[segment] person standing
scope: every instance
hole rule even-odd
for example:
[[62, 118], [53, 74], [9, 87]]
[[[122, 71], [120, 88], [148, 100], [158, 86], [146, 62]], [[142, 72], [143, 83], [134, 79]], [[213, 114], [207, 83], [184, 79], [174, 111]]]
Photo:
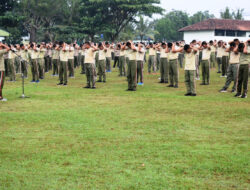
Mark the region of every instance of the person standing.
[[9, 45], [10, 51], [8, 51], [8, 60], [9, 76], [10, 79], [8, 80], [11, 82], [15, 82], [16, 80], [16, 72], [14, 63], [15, 57], [13, 52], [15, 51], [13, 46], [10, 45], [10, 47]]
[[151, 74], [151, 67], [154, 73], [156, 71], [155, 64], [156, 51], [154, 45], [152, 43], [148, 43], [150, 44], [147, 46], [147, 49], [149, 49], [149, 53], [148, 68], [148, 73]]
[[60, 43], [59, 41], [59, 49], [60, 47], [59, 56], [60, 61], [59, 64], [59, 80], [60, 82], [56, 85], [62, 85], [67, 86], [68, 80], [68, 57], [69, 49], [66, 44], [67, 43], [65, 43], [61, 41]]
[[228, 49], [227, 44], [228, 43], [223, 43], [222, 48], [223, 48], [222, 63], [222, 73], [221, 77], [227, 77], [227, 73], [229, 58], [229, 52], [225, 51]]
[[202, 81], [201, 85], [209, 85], [210, 83], [210, 64], [211, 50], [209, 46], [208, 47], [207, 42], [203, 41], [200, 47], [200, 49], [202, 52], [201, 66], [202, 68], [202, 77], [203, 83]]
[[160, 70], [161, 78], [159, 83], [168, 83], [169, 71], [168, 54], [169, 51], [167, 47], [167, 44], [163, 42], [161, 45], [160, 49], [159, 47], [160, 55]]
[[84, 65], [85, 63], [86, 70], [87, 86], [83, 87], [90, 89], [88, 88], [96, 89], [95, 82], [96, 73], [95, 66], [95, 56], [94, 52], [98, 50], [99, 49], [94, 46], [91, 46], [90, 42], [85, 42], [85, 46], [84, 44], [85, 50], [85, 60]]
[[79, 60], [78, 62], [79, 58], [79, 46], [77, 44], [73, 44], [74, 50], [74, 68], [77, 68], [78, 66]]
[[142, 85], [144, 84], [143, 77], [144, 60], [145, 50], [143, 44], [140, 43], [135, 46], [138, 47], [137, 56], [136, 54], [137, 68], [137, 81], [138, 85]]
[[211, 48], [210, 61], [210, 68], [215, 68], [216, 66], [216, 47], [213, 41], [212, 40], [209, 42], [210, 50]]
[[119, 76], [126, 76], [126, 64], [125, 55], [125, 51], [123, 47], [127, 45], [124, 44], [120, 44], [118, 45], [120, 49], [119, 65], [119, 72], [120, 72]]
[[106, 66], [107, 72], [111, 72], [111, 57], [112, 59], [111, 50], [112, 46], [108, 43], [110, 42], [105, 42], [105, 47], [107, 51], [106, 52]]
[[239, 65], [240, 58], [240, 54], [238, 50], [238, 47], [235, 42], [230, 42], [230, 46], [226, 51], [230, 53], [229, 68], [228, 66], [227, 77], [226, 82], [224, 86], [220, 91], [221, 92], [227, 92], [227, 90], [230, 85], [233, 80], [234, 82], [234, 84], [231, 93], [232, 91], [232, 93], [236, 91], [237, 82], [238, 82], [237, 78]]
[[128, 48], [128, 54], [129, 58], [127, 74], [128, 82], [128, 91], [136, 91], [137, 83], [137, 67], [136, 60], [137, 50], [132, 41], [128, 41], [126, 45]]
[[[250, 40], [248, 40], [248, 41], [243, 44], [243, 43], [239, 45], [239, 52], [241, 52], [240, 59], [240, 63], [238, 76], [237, 93], [235, 96], [236, 97], [247, 98], [248, 84], [249, 73], [250, 63]], [[243, 92], [242, 90], [243, 87]]]
[[80, 62], [81, 64], [81, 74], [85, 74], [86, 72], [85, 63], [84, 65], [85, 61], [85, 49], [83, 43], [80, 48], [80, 51], [79, 51], [81, 54]]
[[32, 43], [30, 46], [28, 51], [30, 63], [31, 63], [32, 81], [30, 82], [35, 83], [35, 82], [38, 83], [40, 82], [39, 79], [38, 63], [37, 62], [38, 54], [35, 43]]
[[222, 58], [224, 53], [224, 50], [222, 46], [222, 41], [219, 41], [217, 45], [217, 59], [216, 57], [218, 66], [218, 72], [216, 73], [221, 73]]
[[113, 68], [117, 67], [116, 66], [117, 64], [118, 69], [120, 65], [119, 61], [120, 53], [120, 44], [118, 44], [115, 49], [114, 54], [114, 63]]
[[4, 58], [4, 54], [5, 54], [11, 49], [8, 46], [1, 43], [0, 44], [0, 101], [7, 101], [7, 99], [4, 99], [3, 96], [3, 91], [5, 76], [5, 69]]
[[52, 74], [52, 76], [58, 76], [59, 72], [58, 70], [59, 64], [59, 51], [57, 45], [58, 44], [54, 44], [53, 46], [52, 53], [52, 69], [53, 67], [52, 71], [53, 69]]
[[99, 80], [96, 82], [104, 82], [105, 84], [106, 80], [106, 50], [104, 44], [100, 43], [99, 42], [98, 49], [99, 47], [98, 58], [98, 66]]
[[183, 49], [178, 49], [178, 51], [175, 47], [175, 44], [172, 43], [168, 43], [168, 52], [169, 50], [168, 54], [169, 68], [170, 84], [168, 87], [171, 87], [178, 88], [178, 79], [179, 75], [178, 66], [178, 52], [179, 52]]
[[25, 44], [21, 44], [20, 47], [20, 55], [22, 59], [21, 62], [21, 71], [23, 74], [24, 78], [27, 78], [28, 74], [27, 76], [28, 70], [27, 72], [28, 68], [28, 52], [25, 46], [23, 45]]
[[188, 44], [184, 46], [184, 50], [185, 68], [185, 83], [187, 90], [187, 94], [186, 92], [185, 96], [196, 96], [196, 85], [195, 81], [196, 65], [196, 58], [198, 49], [194, 48], [195, 47], [191, 47]]
[[74, 53], [75, 50], [73, 46], [74, 45], [69, 45], [68, 60], [69, 77], [72, 78], [74, 78], [74, 55], [75, 51]]
[[42, 45], [38, 45], [38, 49], [39, 53], [38, 58], [38, 63], [39, 77], [40, 79], [44, 79], [45, 77], [45, 54], [47, 50], [46, 49], [44, 46], [44, 44], [40, 44]]

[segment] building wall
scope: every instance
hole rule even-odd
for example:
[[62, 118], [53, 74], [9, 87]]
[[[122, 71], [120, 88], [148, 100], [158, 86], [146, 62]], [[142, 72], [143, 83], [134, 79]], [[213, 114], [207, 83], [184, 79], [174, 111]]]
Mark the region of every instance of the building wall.
[[227, 42], [231, 41], [236, 38], [237, 38], [241, 41], [245, 41], [249, 39], [250, 39], [250, 31], [246, 33], [246, 37], [236, 37], [220, 36], [216, 36], [214, 35], [214, 31], [185, 31], [184, 34], [184, 39], [186, 43], [190, 43], [193, 40], [203, 41], [218, 40], [216, 41], [222, 40]]

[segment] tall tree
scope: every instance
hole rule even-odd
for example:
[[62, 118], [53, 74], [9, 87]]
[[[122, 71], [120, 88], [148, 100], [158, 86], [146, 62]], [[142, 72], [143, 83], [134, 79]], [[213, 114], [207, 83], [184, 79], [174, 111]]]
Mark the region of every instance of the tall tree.
[[152, 33], [152, 26], [149, 20], [145, 19], [144, 17], [140, 15], [139, 17], [139, 21], [136, 24], [136, 34], [140, 37], [140, 41], [142, 41], [145, 36], [150, 33]]
[[225, 10], [220, 12], [220, 15], [222, 19], [233, 19], [233, 15], [230, 10], [229, 7], [226, 7]]
[[231, 14], [233, 14], [233, 18], [237, 20], [244, 20], [244, 16], [243, 15], [244, 9], [238, 9]]

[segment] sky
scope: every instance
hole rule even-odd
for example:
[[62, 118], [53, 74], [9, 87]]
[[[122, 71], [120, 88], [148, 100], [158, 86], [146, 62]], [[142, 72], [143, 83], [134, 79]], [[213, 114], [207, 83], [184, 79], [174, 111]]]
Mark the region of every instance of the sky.
[[[227, 6], [231, 9], [235, 10], [239, 8], [244, 9], [244, 19], [246, 20], [250, 20], [250, 0], [161, 0], [161, 6], [168, 12], [172, 10], [172, 9], [185, 11], [189, 14], [191, 15], [199, 11], [203, 11], [207, 10], [211, 13], [215, 15], [215, 17], [219, 18], [220, 16], [220, 11], [225, 9], [226, 5]], [[159, 16], [155, 14], [154, 18], [159, 18]]]

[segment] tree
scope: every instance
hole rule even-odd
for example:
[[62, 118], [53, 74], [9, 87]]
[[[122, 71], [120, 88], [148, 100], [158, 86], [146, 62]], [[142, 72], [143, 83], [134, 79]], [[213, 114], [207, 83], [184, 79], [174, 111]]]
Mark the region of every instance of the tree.
[[195, 24], [195, 23], [203, 21], [207, 19], [214, 18], [216, 17], [214, 15], [209, 13], [209, 11], [203, 11], [205, 12], [200, 11], [196, 13], [190, 17], [190, 24]]
[[234, 19], [239, 20], [244, 20], [243, 14], [244, 10], [245, 9], [238, 9], [232, 13]]
[[160, 0], [135, 0], [131, 1], [125, 0], [103, 0], [108, 8], [107, 10], [107, 14], [105, 14], [106, 18], [106, 22], [109, 27], [106, 27], [106, 33], [112, 41], [116, 39], [119, 35], [119, 34], [123, 29], [125, 27], [130, 23], [132, 23], [136, 22], [135, 18], [137, 15], [150, 16], [155, 13], [160, 14], [161, 14], [163, 10], [160, 6], [156, 6], [160, 4]]
[[139, 22], [136, 23], [136, 33], [140, 38], [141, 43], [142, 41], [145, 36], [146, 35], [150, 33], [152, 33], [152, 25], [149, 20], [144, 19], [144, 17], [140, 16], [139, 17]]

